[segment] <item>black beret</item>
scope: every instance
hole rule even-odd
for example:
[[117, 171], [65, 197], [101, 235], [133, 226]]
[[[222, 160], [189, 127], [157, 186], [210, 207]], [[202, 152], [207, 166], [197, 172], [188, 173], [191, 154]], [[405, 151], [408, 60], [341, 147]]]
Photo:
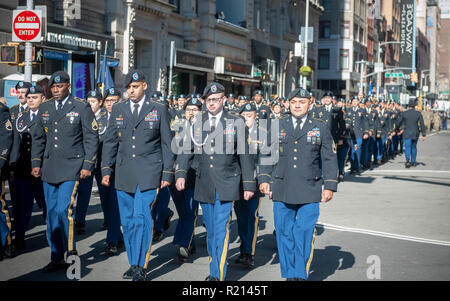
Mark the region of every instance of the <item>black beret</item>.
[[326, 91], [324, 95], [321, 97], [333, 97], [334, 96], [332, 91]]
[[190, 98], [185, 104], [183, 108], [185, 111], [186, 109], [186, 107], [192, 105], [197, 106], [200, 110], [202, 106], [203, 105], [201, 101], [197, 98], [193, 97], [194, 98]]
[[229, 93], [227, 97], [230, 98], [235, 98], [235, 95], [232, 93], [230, 93], [230, 95]]
[[110, 88], [105, 90], [105, 94], [104, 98], [106, 99], [109, 96], [119, 96], [119, 97], [121, 96], [121, 92], [118, 89], [114, 88]]
[[347, 99], [346, 101], [347, 103], [351, 103], [353, 101], [351, 99]]
[[28, 96], [30, 94], [44, 94], [44, 90], [42, 86], [38, 85], [34, 86], [32, 86], [27, 89], [26, 96]]
[[186, 96], [187, 95], [181, 94], [177, 97], [180, 98], [186, 98]]
[[304, 98], [310, 99], [311, 95], [311, 93], [310, 92], [306, 90], [301, 88], [298, 88], [290, 92], [288, 96], [288, 100], [290, 100], [295, 97]]
[[131, 82], [144, 82], [146, 81], [145, 76], [141, 71], [137, 70], [132, 70], [126, 75], [125, 82], [125, 87], [127, 87], [129, 86]]
[[16, 90], [24, 88], [28, 88], [27, 89], [31, 87], [32, 87], [31, 83], [22, 81], [20, 81], [16, 84], [15, 88]]
[[152, 95], [153, 98], [158, 98], [162, 96], [162, 93], [159, 91], [155, 91]]
[[254, 93], [254, 95], [263, 95], [263, 92], [260, 90], [256, 90]]
[[97, 90], [91, 90], [87, 93], [86, 98], [86, 99], [91, 98], [95, 98], [99, 100], [103, 99], [102, 98], [102, 95], [100, 91], [96, 89]]
[[241, 106], [239, 112], [240, 114], [244, 112], [249, 112], [256, 111], [256, 108], [254, 104], [252, 103], [248, 103], [246, 104]]
[[361, 98], [360, 101], [361, 104], [365, 104], [366, 100], [365, 98]]
[[49, 82], [49, 86], [51, 86], [55, 83], [70, 83], [70, 77], [68, 73], [64, 71], [57, 71], [51, 75]]
[[195, 98], [202, 98], [202, 95], [199, 93], [198, 92], [195, 96]]
[[416, 105], [416, 99], [410, 99], [408, 105], [408, 106], [413, 107]]
[[205, 99], [210, 95], [218, 93], [224, 93], [225, 91], [225, 90], [224, 86], [219, 83], [213, 82], [206, 86], [203, 92], [203, 94], [202, 98]]
[[319, 99], [315, 99], [314, 102], [319, 105], [321, 105], [321, 100]]
[[247, 100], [247, 97], [245, 96], [239, 96], [238, 98], [239, 102], [241, 100]]
[[355, 100], [359, 100], [359, 96], [357, 95], [356, 95], [352, 98]]

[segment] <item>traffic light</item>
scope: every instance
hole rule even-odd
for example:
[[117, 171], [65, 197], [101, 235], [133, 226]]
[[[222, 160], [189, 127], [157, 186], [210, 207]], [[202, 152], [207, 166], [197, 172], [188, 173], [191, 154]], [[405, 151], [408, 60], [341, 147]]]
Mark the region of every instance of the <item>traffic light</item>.
[[5, 45], [0, 45], [0, 63], [8, 63], [17, 64], [19, 60], [18, 47], [19, 46]]
[[417, 72], [414, 72], [410, 74], [410, 78], [412, 82], [417, 83], [418, 83], [418, 76]]

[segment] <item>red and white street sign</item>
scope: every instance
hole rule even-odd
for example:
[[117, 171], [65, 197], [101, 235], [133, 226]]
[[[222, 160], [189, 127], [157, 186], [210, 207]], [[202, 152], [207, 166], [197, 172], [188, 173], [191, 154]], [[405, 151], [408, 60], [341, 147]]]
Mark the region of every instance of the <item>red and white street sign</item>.
[[12, 29], [12, 42], [41, 42], [42, 21], [42, 12], [39, 10], [13, 10]]

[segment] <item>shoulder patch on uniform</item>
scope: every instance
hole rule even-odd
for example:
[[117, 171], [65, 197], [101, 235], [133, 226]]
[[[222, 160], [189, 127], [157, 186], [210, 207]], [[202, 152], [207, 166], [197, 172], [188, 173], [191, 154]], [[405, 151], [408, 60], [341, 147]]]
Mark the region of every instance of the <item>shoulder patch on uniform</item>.
[[83, 103], [87, 103], [85, 100], [78, 97], [73, 96], [72, 98], [75, 100], [76, 100]]
[[15, 108], [19, 106], [17, 103], [15, 106], [14, 104], [11, 108], [11, 109]]

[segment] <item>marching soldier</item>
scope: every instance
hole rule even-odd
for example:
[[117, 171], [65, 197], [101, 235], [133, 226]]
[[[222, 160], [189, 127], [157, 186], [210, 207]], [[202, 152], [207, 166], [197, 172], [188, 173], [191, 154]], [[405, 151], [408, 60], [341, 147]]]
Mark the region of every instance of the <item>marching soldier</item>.
[[272, 111], [269, 116], [270, 119], [279, 119], [284, 115], [282, 112], [282, 104], [278, 101], [280, 99], [275, 100], [272, 106]]
[[257, 112], [258, 118], [261, 119], [265, 119], [269, 118], [270, 110], [271, 109], [267, 106], [263, 104], [263, 94], [261, 90], [256, 90], [253, 97], [254, 102]]
[[[237, 218], [239, 235], [241, 243], [240, 248], [240, 254], [234, 263], [239, 263], [249, 268], [254, 268], [254, 256], [258, 231], [259, 213], [259, 209], [263, 195], [258, 190], [251, 199], [245, 200], [242, 198], [236, 202], [234, 207]], [[249, 103], [240, 108], [240, 114], [244, 117], [249, 133], [249, 152], [254, 156], [255, 164], [255, 173], [258, 163], [258, 153], [263, 145], [267, 135], [267, 130], [259, 126], [257, 118], [257, 110], [254, 104]]]
[[405, 147], [405, 157], [406, 159], [405, 168], [416, 167], [417, 145], [420, 131], [422, 134], [422, 141], [425, 141], [426, 137], [426, 131], [424, 123], [423, 117], [420, 112], [415, 110], [416, 100], [410, 100], [408, 106], [408, 110], [402, 113], [400, 124], [400, 129], [403, 134], [404, 143]]
[[227, 104], [223, 107], [229, 111], [235, 111], [237, 110], [237, 106], [235, 102], [235, 95], [233, 93], [229, 93], [227, 97]]
[[0, 188], [0, 262], [5, 257], [14, 257], [14, 250], [11, 235], [11, 221], [6, 202], [4, 198], [5, 192], [5, 180], [9, 178], [8, 169], [8, 163], [11, 149], [13, 142], [13, 126], [11, 122], [9, 110], [7, 106], [0, 102], [0, 179], [1, 183]]
[[390, 137], [391, 120], [389, 117], [389, 113], [386, 107], [385, 100], [381, 99], [379, 103], [377, 125], [376, 141], [377, 157], [377, 161], [385, 163], [387, 159], [388, 151], [386, 147], [387, 141]]
[[[80, 180], [78, 187], [78, 194], [75, 215], [75, 229], [77, 234], [80, 235], [85, 234], [86, 230], [86, 217], [89, 204], [91, 197], [94, 176], [95, 172], [91, 176], [84, 179]], [[96, 120], [98, 125], [100, 117], [106, 115], [105, 111], [101, 109], [103, 104], [102, 94], [98, 89], [87, 92], [86, 101], [90, 106], [94, 114]], [[105, 122], [102, 123], [106, 126]], [[102, 131], [104, 128], [102, 126]], [[98, 185], [101, 181], [97, 183]]]
[[78, 254], [75, 247], [73, 206], [76, 199], [79, 181], [90, 177], [94, 169], [98, 148], [98, 126], [90, 106], [83, 101], [70, 95], [70, 77], [65, 71], [58, 71], [51, 75], [49, 83], [54, 99], [41, 104], [32, 129], [32, 173], [36, 178], [41, 177], [44, 184], [44, 192], [47, 205], [47, 237], [51, 252], [51, 262], [43, 268], [42, 272], [50, 272], [67, 268], [64, 258], [66, 250], [68, 256]]
[[[226, 98], [224, 87], [217, 83], [211, 83], [204, 90], [203, 97], [206, 103], [207, 109], [194, 125], [192, 143], [201, 148], [199, 152], [193, 153], [193, 145], [191, 149], [191, 154], [183, 154], [179, 156], [177, 172], [176, 188], [180, 191], [184, 190], [186, 186], [186, 174], [192, 160], [198, 160], [198, 166], [195, 186], [194, 199], [201, 203], [204, 221], [206, 227], [208, 251], [210, 258], [210, 274], [205, 280], [212, 281], [223, 281], [226, 276], [227, 267], [226, 262], [228, 250], [231, 218], [234, 202], [240, 199], [243, 190], [244, 200], [248, 201], [253, 197], [256, 187], [254, 176], [254, 160], [248, 153], [248, 146], [247, 141], [248, 131], [241, 116], [235, 115], [223, 110], [223, 105]], [[242, 191], [239, 186], [242, 180], [243, 186]], [[201, 126], [207, 124], [205, 128]]]
[[376, 150], [376, 145], [375, 140], [377, 131], [378, 119], [378, 113], [373, 107], [372, 100], [369, 96], [366, 103], [366, 120], [367, 118], [369, 128], [368, 131], [369, 136], [367, 142], [367, 154], [365, 160], [365, 165], [364, 163], [366, 169], [370, 169], [372, 164], [372, 156], [374, 160], [374, 164], [377, 164], [377, 158], [375, 150]]
[[153, 221], [151, 211], [160, 189], [167, 187], [173, 180], [174, 157], [171, 148], [172, 133], [170, 129], [170, 118], [167, 105], [148, 99], [145, 95], [148, 86], [145, 77], [142, 72], [136, 70], [129, 73], [126, 77], [125, 83], [129, 99], [114, 105], [103, 142], [102, 161], [102, 183], [106, 186], [111, 185], [111, 176], [114, 170], [114, 183], [118, 199], [120, 217], [130, 268], [123, 274], [123, 278], [138, 281], [146, 280], [146, 270], [148, 266], [152, 242]]
[[239, 96], [238, 99], [237, 106], [236, 110], [238, 110], [244, 105], [248, 102], [247, 97], [245, 96]]
[[39, 106], [46, 100], [43, 89], [40, 85], [29, 87], [26, 94], [28, 109], [18, 114], [14, 126], [14, 142], [11, 154], [11, 168], [14, 175], [14, 184], [16, 188], [16, 197], [17, 199], [15, 220], [15, 248], [17, 252], [25, 249], [25, 233], [31, 217], [34, 199], [43, 212], [45, 221], [46, 207], [42, 179], [31, 176], [31, 146], [32, 142], [31, 131], [34, 121], [39, 111]]
[[[260, 165], [258, 176], [259, 190], [268, 196], [274, 201], [274, 220], [277, 236], [277, 243], [282, 277], [290, 281], [307, 280], [313, 253], [313, 247], [315, 235], [315, 227], [319, 214], [319, 203], [331, 200], [335, 191], [337, 191], [337, 176], [338, 170], [336, 156], [336, 150], [331, 133], [324, 121], [312, 118], [308, 111], [312, 102], [308, 91], [298, 88], [291, 92], [288, 97], [290, 104], [291, 116], [280, 120], [278, 141], [271, 152], [278, 151], [280, 159], [272, 165]], [[322, 160], [322, 169], [318, 164]]]
[[[195, 228], [198, 216], [198, 202], [194, 198], [194, 194], [197, 162], [191, 165], [188, 171], [184, 170], [177, 170], [176, 173], [186, 173], [186, 179], [185, 190], [179, 192], [174, 185], [170, 187], [170, 191], [179, 216], [173, 240], [174, 244], [179, 246], [177, 254], [178, 258], [181, 262], [186, 262], [191, 255], [195, 253], [196, 250], [194, 237], [195, 235]], [[191, 142], [191, 131], [195, 118], [201, 117], [202, 105], [199, 99], [194, 97], [189, 99], [185, 106], [185, 113], [186, 119], [184, 119], [182, 124], [177, 124], [178, 128], [175, 135], [177, 143], [176, 145], [183, 145]], [[178, 150], [176, 154], [181, 154], [182, 150]], [[179, 157], [177, 157], [177, 164], [179, 161]]]
[[358, 96], [355, 96], [352, 101], [351, 108], [346, 111], [346, 123], [350, 125], [354, 132], [356, 137], [357, 143], [357, 148], [352, 148], [351, 159], [351, 174], [359, 173], [360, 168], [360, 164], [362, 156], [362, 150], [363, 144], [369, 138], [368, 131], [368, 125], [366, 116], [364, 110], [360, 108], [360, 101]]

